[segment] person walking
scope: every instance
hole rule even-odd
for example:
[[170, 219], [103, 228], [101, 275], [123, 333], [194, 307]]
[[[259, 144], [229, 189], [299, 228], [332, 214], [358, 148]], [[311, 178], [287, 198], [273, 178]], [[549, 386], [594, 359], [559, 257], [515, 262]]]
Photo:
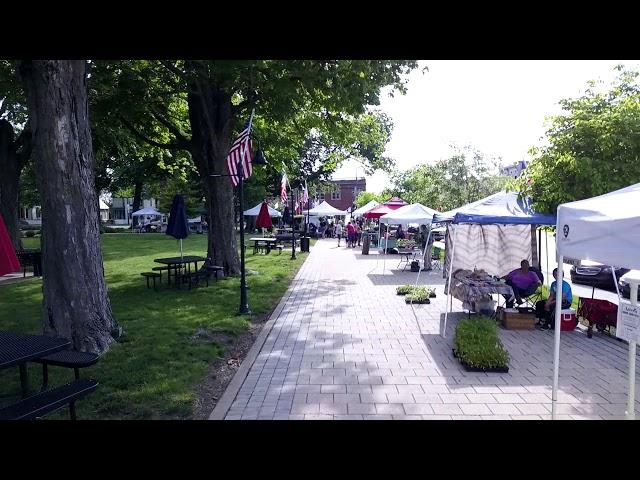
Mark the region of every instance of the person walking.
[[336, 224], [335, 231], [336, 236], [338, 239], [338, 248], [340, 245], [341, 240], [343, 233], [343, 228], [342, 223], [341, 221]]
[[348, 240], [347, 247], [353, 247], [355, 242], [354, 243], [355, 233], [355, 228], [352, 222], [350, 221], [346, 228], [347, 228], [347, 238]]
[[355, 231], [357, 242], [357, 246], [361, 246], [361, 244], [362, 230], [360, 225], [359, 222], [356, 221], [355, 226]]

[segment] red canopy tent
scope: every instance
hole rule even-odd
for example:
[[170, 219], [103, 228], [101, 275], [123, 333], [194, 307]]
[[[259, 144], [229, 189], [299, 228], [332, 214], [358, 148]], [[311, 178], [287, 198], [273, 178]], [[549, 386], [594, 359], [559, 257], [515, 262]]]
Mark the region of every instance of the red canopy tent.
[[0, 216], [0, 276], [18, 271], [21, 269], [20, 264], [17, 257], [4, 222], [2, 216]]
[[398, 197], [393, 197], [382, 204], [365, 213], [363, 216], [368, 219], [374, 219], [379, 218], [382, 216], [400, 208], [401, 207], [406, 205], [408, 203]]
[[270, 214], [268, 208], [268, 204], [265, 202], [263, 202], [259, 213], [256, 220], [256, 226], [259, 228], [270, 228], [273, 226]]

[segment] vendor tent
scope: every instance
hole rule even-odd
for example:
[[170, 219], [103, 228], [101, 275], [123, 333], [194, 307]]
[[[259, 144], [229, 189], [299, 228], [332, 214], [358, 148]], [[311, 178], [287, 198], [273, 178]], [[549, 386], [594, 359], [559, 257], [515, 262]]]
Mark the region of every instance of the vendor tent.
[[427, 225], [431, 223], [433, 216], [437, 214], [438, 212], [419, 203], [413, 203], [415, 204], [406, 205], [398, 209], [380, 217], [380, 222], [390, 224], [425, 224]]
[[365, 213], [363, 216], [368, 219], [372, 219], [379, 218], [386, 214], [390, 213], [408, 204], [403, 200], [397, 197], [393, 197], [377, 207]]
[[[562, 265], [565, 257], [595, 261], [608, 265], [633, 269], [640, 269], [640, 214], [637, 209], [640, 202], [640, 183], [600, 196], [584, 200], [563, 204], [558, 207], [556, 230], [557, 234], [556, 247], [558, 258], [558, 265]], [[556, 311], [553, 388], [552, 393], [552, 416], [555, 417], [558, 384], [560, 335], [560, 302], [557, 302]], [[627, 415], [630, 419], [634, 418], [635, 370], [636, 342], [629, 339], [629, 393]], [[559, 269], [557, 283], [561, 282], [561, 269]], [[637, 286], [631, 285], [631, 292], [637, 291]], [[632, 296], [632, 304], [638, 303]], [[620, 301], [621, 308], [624, 303]]]
[[347, 212], [339, 210], [331, 205], [327, 201], [323, 201], [320, 205], [312, 209], [308, 210], [307, 214], [314, 216], [346, 216]]
[[[262, 204], [262, 202], [261, 202], [254, 207], [245, 211], [244, 212], [244, 216], [258, 216], [260, 212]], [[281, 217], [282, 215], [279, 211], [269, 206], [268, 208], [269, 214], [272, 217]]]
[[132, 213], [131, 216], [155, 216], [153, 215], [161, 216], [164, 214], [160, 212], [159, 211], [152, 207], [147, 207]]
[[376, 200], [371, 200], [370, 202], [352, 212], [352, 216], [355, 217], [361, 216], [365, 214], [367, 212], [380, 205], [379, 202], [375, 201]]
[[[447, 222], [445, 266], [443, 273], [448, 275], [445, 292], [449, 295], [453, 270], [464, 269], [481, 269], [498, 276], [505, 275], [519, 264], [522, 259], [532, 260], [535, 249], [535, 225], [554, 225], [556, 220], [554, 215], [536, 213], [532, 208], [530, 198], [519, 198], [516, 192], [499, 192], [486, 198], [443, 214], [434, 215], [433, 222]], [[449, 309], [446, 308], [443, 335], [446, 334], [446, 325]]]

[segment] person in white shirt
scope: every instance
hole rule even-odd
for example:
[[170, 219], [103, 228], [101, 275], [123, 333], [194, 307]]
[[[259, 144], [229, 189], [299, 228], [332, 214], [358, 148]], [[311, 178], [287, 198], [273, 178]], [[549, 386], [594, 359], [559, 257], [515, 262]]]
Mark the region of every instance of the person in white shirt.
[[343, 229], [342, 222], [338, 222], [335, 227], [335, 233], [338, 239], [338, 246], [340, 246], [340, 242], [342, 237]]

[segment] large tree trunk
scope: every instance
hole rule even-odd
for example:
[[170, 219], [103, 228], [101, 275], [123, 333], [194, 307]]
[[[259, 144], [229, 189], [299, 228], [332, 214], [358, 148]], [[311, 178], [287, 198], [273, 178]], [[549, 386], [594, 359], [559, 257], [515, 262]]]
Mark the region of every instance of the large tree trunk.
[[[142, 196], [142, 191], [143, 183], [140, 181], [135, 182], [133, 202], [132, 208], [132, 212], [135, 212], [140, 209], [141, 200]], [[132, 227], [134, 228], [137, 226], [139, 218], [137, 215], [136, 217], [132, 217]]]
[[208, 244], [207, 256], [213, 260], [214, 264], [224, 267], [227, 273], [236, 274], [240, 272], [240, 268], [237, 249], [234, 215], [233, 188], [229, 176], [211, 177], [210, 175], [227, 175], [226, 158], [230, 145], [232, 111], [231, 96], [215, 87], [204, 75], [200, 74], [194, 81], [188, 97], [189, 115], [192, 133], [192, 156], [204, 183], [209, 217]]
[[26, 94], [34, 138], [34, 155], [37, 177], [42, 203], [42, 222], [43, 230], [42, 245], [43, 257], [44, 333], [70, 338], [75, 349], [100, 353], [106, 351], [120, 331], [113, 316], [105, 282], [100, 242], [97, 210], [99, 206], [94, 177], [94, 163], [88, 114], [86, 71], [86, 62], [81, 60], [22, 61], [20, 71]]
[[0, 121], [0, 214], [3, 218], [14, 247], [17, 250], [22, 247], [19, 224], [19, 181], [23, 163], [17, 151], [17, 147], [14, 137], [14, 130], [12, 125], [8, 121], [4, 119]]

